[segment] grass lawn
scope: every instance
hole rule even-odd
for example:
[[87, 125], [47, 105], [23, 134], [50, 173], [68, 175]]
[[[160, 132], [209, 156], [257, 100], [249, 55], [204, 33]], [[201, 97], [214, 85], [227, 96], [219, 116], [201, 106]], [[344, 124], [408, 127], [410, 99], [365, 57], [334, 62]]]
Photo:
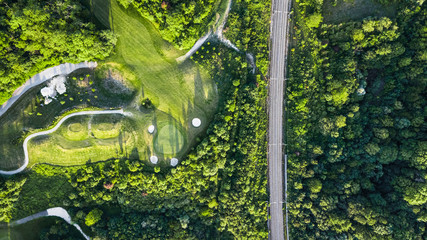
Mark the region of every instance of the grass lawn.
[[349, 21], [356, 21], [361, 20], [367, 17], [381, 17], [386, 16], [390, 18], [394, 18], [396, 14], [396, 4], [388, 5], [386, 6], [378, 3], [372, 0], [354, 0], [348, 1], [338, 0], [336, 6], [333, 6], [332, 0], [325, 0], [323, 7], [323, 14], [325, 23], [331, 23], [336, 24]]
[[0, 227], [0, 240], [9, 240], [9, 230], [7, 226], [3, 226], [5, 227]]
[[[108, 64], [114, 63], [125, 66], [129, 70], [137, 76], [133, 83], [135, 86], [140, 87], [139, 92], [140, 96], [148, 97], [153, 102], [157, 109], [170, 114], [184, 125], [187, 120], [187, 114], [192, 112], [203, 115], [211, 115], [215, 108], [216, 96], [212, 79], [196, 65], [190, 61], [178, 65], [174, 59], [184, 54], [184, 52], [174, 49], [172, 45], [163, 40], [153, 25], [147, 20], [141, 17], [134, 9], [130, 8], [126, 10], [120, 7], [116, 1], [107, 1], [111, 4], [108, 4], [103, 0], [94, 0], [92, 4], [94, 14], [102, 24], [110, 28], [119, 36], [117, 45], [115, 55], [105, 61]], [[202, 86], [196, 89], [196, 85]]]
[[[57, 131], [48, 135], [36, 137], [30, 141], [28, 146], [29, 152], [29, 168], [35, 164], [40, 163], [46, 163], [63, 166], [78, 165], [84, 164], [88, 162], [94, 162], [107, 160], [112, 158], [116, 158], [128, 156], [136, 144], [135, 138], [135, 133], [130, 123], [126, 123], [126, 118], [120, 115], [114, 114], [109, 115], [95, 116], [76, 116], [66, 120]], [[76, 133], [74, 128], [77, 123], [79, 132]], [[107, 127], [108, 124], [111, 127], [99, 129], [102, 127]]]
[[179, 127], [175, 125], [176, 126], [169, 124], [166, 125], [161, 127], [156, 135], [154, 142], [154, 147], [157, 153], [158, 152], [167, 155], [171, 154], [175, 154], [180, 152], [185, 142], [184, 141], [184, 137], [180, 129], [179, 131]]

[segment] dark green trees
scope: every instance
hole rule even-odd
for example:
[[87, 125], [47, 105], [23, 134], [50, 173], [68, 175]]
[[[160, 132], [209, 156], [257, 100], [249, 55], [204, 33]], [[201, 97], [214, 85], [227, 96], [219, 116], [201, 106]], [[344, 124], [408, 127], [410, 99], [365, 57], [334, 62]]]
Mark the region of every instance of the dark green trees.
[[14, 90], [30, 77], [46, 68], [66, 62], [76, 63], [104, 58], [109, 55], [117, 39], [108, 31], [96, 31], [95, 26], [89, 20], [89, 11], [77, 2], [68, 0], [52, 1], [9, 1], [0, 1], [0, 28], [4, 30], [0, 34], [0, 104], [9, 98]]
[[321, 4], [314, 2], [296, 3], [295, 12], [294, 44], [292, 51], [288, 90], [289, 162], [289, 184], [291, 237], [305, 239], [355, 238], [360, 239], [426, 239], [426, 180], [425, 133], [426, 77], [425, 39], [420, 38], [425, 32], [426, 8], [417, 1], [399, 2], [399, 15], [394, 19], [372, 17], [359, 21], [336, 24], [320, 24], [316, 30], [311, 24], [314, 15], [323, 13]]
[[216, 22], [215, 12], [218, 10], [219, 1], [213, 0], [199, 0], [193, 1], [171, 0], [167, 1], [159, 0], [143, 0], [139, 1], [117, 0], [124, 8], [135, 7], [140, 14], [155, 24], [164, 39], [172, 43], [180, 49], [190, 49], [194, 44], [208, 29], [208, 25]]

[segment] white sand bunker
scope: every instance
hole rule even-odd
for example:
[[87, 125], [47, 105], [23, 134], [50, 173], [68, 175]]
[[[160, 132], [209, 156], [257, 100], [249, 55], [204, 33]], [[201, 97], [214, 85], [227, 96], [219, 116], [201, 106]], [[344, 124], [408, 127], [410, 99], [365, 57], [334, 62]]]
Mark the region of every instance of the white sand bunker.
[[151, 135], [155, 130], [155, 126], [154, 125], [150, 125], [148, 128], [148, 131]]
[[156, 156], [151, 156], [150, 159], [151, 163], [156, 164], [157, 164], [158, 160], [158, 157]]
[[41, 92], [42, 96], [45, 97], [45, 102], [44, 102], [46, 105], [50, 103], [56, 96], [58, 94], [60, 95], [65, 93], [66, 92], [66, 88], [65, 83], [66, 79], [65, 76], [60, 75], [60, 76], [53, 77], [51, 81], [49, 82], [47, 87], [42, 88], [40, 92]]
[[171, 163], [170, 161], [171, 166], [176, 166], [178, 163], [178, 159], [176, 158], [171, 158]]
[[198, 118], [193, 118], [192, 123], [193, 126], [196, 127], [200, 127], [201, 125], [201, 120]]

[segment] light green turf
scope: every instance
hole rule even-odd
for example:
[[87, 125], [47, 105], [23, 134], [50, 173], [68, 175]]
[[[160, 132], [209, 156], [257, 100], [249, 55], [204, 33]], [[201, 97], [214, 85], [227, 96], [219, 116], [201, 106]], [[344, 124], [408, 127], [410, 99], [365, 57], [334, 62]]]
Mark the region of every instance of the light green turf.
[[86, 119], [84, 118], [72, 118], [70, 119], [69, 119], [65, 122], [64, 123], [58, 131], [62, 136], [68, 140], [73, 141], [79, 141], [84, 140], [89, 138]]
[[160, 129], [156, 135], [154, 142], [154, 147], [156, 151], [157, 152], [166, 155], [179, 153], [182, 149], [185, 142], [184, 137], [180, 130], [175, 126], [171, 124], [169, 124], [160, 128]]
[[215, 104], [216, 94], [214, 93], [213, 82], [204, 71], [201, 71], [193, 62], [188, 62], [178, 65], [174, 59], [185, 53], [174, 49], [172, 45], [163, 40], [153, 25], [147, 20], [143, 18], [134, 10], [130, 8], [126, 10], [120, 7], [116, 1], [111, 1], [110, 5], [105, 0], [94, 0], [92, 5], [94, 14], [100, 22], [109, 27], [119, 36], [115, 55], [104, 62], [124, 66], [121, 70], [126, 69], [133, 72], [136, 77], [133, 81], [133, 85], [140, 88], [140, 96], [148, 97], [158, 109], [170, 114], [184, 124], [187, 118], [187, 113], [193, 112], [196, 114], [209, 115], [215, 108]]
[[[122, 122], [127, 120], [122, 117], [116, 117], [116, 123], [108, 123], [105, 122], [113, 119], [112, 115], [103, 115], [96, 118], [98, 123], [92, 124], [94, 116], [76, 116], [69, 119], [56, 131], [48, 135], [34, 138], [28, 143], [29, 159], [29, 167], [39, 163], [47, 163], [64, 166], [84, 164], [89, 161], [94, 162], [121, 157], [128, 155], [135, 146], [136, 142], [134, 132], [125, 128]], [[77, 139], [73, 140], [64, 137], [70, 135], [65, 133], [70, 132], [70, 125], [73, 126], [77, 123], [81, 125], [81, 134], [87, 136], [84, 140]], [[93, 134], [94, 127], [101, 129], [99, 134]], [[111, 127], [106, 126], [110, 124]], [[89, 130], [89, 126], [92, 125]]]
[[113, 138], [119, 136], [120, 132], [120, 127], [116, 125], [118, 124], [106, 123], [101, 123], [94, 126], [95, 125], [92, 125], [91, 132], [93, 133], [94, 137], [100, 139], [104, 139]]

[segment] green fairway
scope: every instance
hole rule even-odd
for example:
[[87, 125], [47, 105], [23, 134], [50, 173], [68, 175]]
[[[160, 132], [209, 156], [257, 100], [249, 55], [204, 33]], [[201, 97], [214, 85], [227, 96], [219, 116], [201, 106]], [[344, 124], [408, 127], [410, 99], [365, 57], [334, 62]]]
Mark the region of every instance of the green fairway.
[[184, 137], [180, 130], [176, 126], [169, 124], [160, 128], [156, 137], [155, 138], [154, 143], [154, 147], [156, 151], [157, 152], [166, 155], [172, 155], [178, 153], [182, 148], [184, 144]]
[[98, 139], [105, 139], [114, 138], [119, 136], [122, 130], [121, 125], [122, 116], [116, 115], [108, 115], [104, 116], [92, 116], [88, 124], [89, 127], [90, 125], [90, 131], [93, 137], [97, 138]]
[[64, 138], [68, 140], [75, 141], [81, 141], [86, 139], [89, 137], [88, 132], [87, 125], [84, 120], [88, 120], [84, 118], [70, 118], [61, 129], [61, 131], [60, 131]]
[[[193, 112], [197, 114], [209, 115], [214, 111], [215, 107], [214, 101], [216, 97], [214, 90], [213, 82], [205, 72], [200, 70], [194, 63], [188, 62], [178, 65], [174, 59], [185, 53], [172, 48], [174, 47], [162, 39], [157, 31], [149, 21], [140, 17], [138, 13], [131, 8], [126, 10], [121, 8], [116, 1], [107, 1], [111, 3], [106, 5], [106, 1], [98, 0], [94, 0], [92, 5], [94, 14], [102, 24], [111, 28], [119, 37], [116, 49], [116, 54], [112, 57], [106, 60], [107, 63], [120, 65], [135, 74], [137, 79], [131, 79], [134, 85], [140, 88], [139, 93], [141, 97], [148, 97], [154, 104], [157, 109], [169, 113], [175, 118], [180, 120], [183, 125], [186, 120], [187, 114]], [[199, 101], [195, 101], [196, 97]]]

